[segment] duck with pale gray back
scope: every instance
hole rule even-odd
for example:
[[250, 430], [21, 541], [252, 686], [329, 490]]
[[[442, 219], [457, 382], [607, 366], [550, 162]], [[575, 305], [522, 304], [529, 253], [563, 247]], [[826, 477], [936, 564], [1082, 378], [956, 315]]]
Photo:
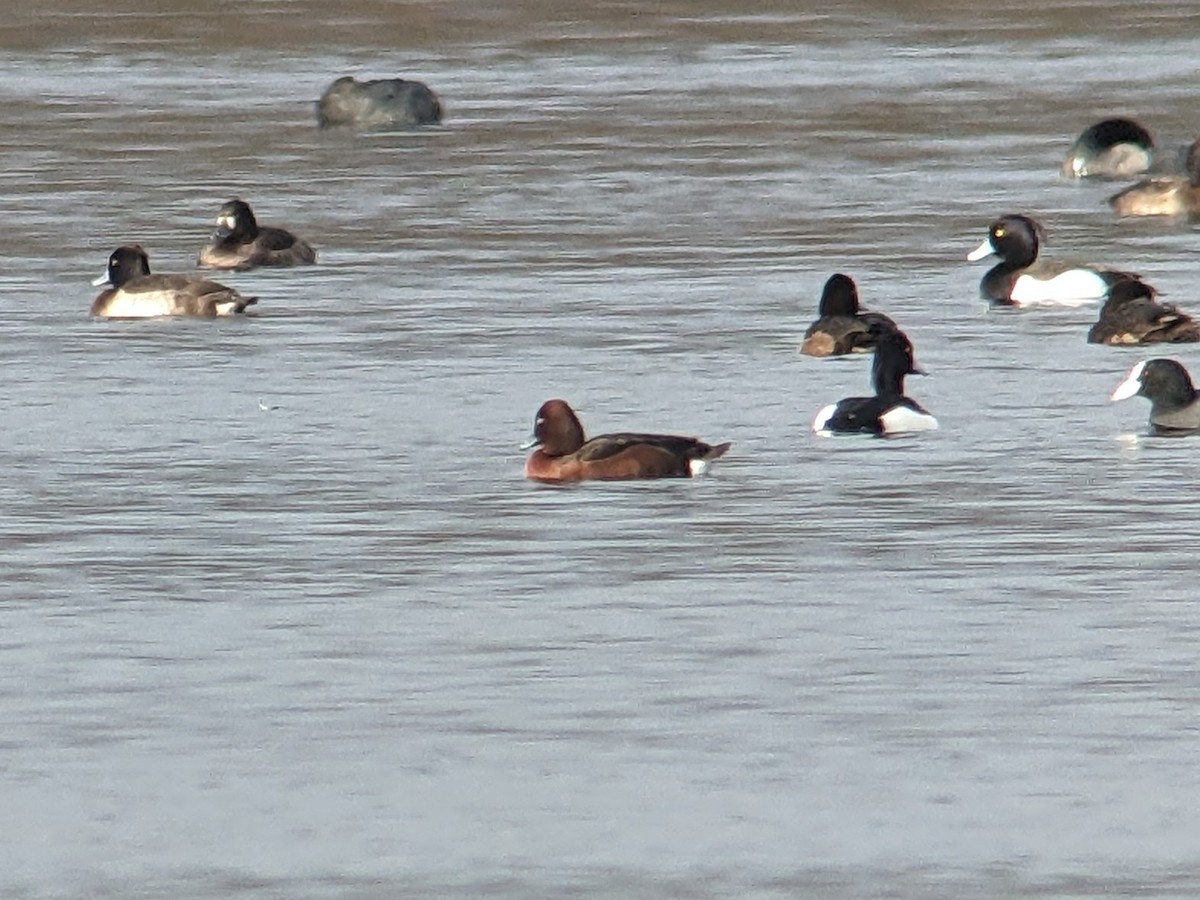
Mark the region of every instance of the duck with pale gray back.
[[90, 310], [90, 316], [104, 318], [143, 318], [167, 316], [186, 316], [207, 317], [226, 316], [244, 312], [247, 307], [257, 302], [257, 297], [245, 297], [233, 289], [206, 279], [178, 274], [151, 274], [147, 253], [138, 244], [118, 247], [109, 256], [105, 274], [94, 281], [95, 285], [109, 285], [95, 299]]

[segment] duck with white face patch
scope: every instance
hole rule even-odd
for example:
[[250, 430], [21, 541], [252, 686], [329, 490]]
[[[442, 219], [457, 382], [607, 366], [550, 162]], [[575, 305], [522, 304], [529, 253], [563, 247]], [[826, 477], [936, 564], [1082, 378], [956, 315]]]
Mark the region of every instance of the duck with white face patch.
[[1147, 397], [1151, 404], [1149, 423], [1153, 434], [1176, 435], [1196, 433], [1200, 428], [1200, 397], [1186, 368], [1174, 359], [1156, 358], [1134, 364], [1124, 380], [1112, 391], [1111, 400], [1118, 401], [1137, 396]]
[[261, 266], [270, 267], [282, 267], [312, 264], [316, 262], [316, 253], [312, 246], [287, 229], [259, 224], [249, 204], [234, 197], [220, 207], [210, 242], [199, 254], [196, 264], [201, 267], [228, 270], [245, 270]]

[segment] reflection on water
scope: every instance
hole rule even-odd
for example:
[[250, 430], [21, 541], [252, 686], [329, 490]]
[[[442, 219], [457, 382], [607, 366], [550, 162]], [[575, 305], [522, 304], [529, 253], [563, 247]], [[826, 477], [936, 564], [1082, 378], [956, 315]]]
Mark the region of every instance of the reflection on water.
[[[1145, 404], [1109, 404], [1108, 392], [1140, 353], [1084, 343], [1094, 311], [992, 312], [976, 298], [982, 270], [963, 259], [998, 213], [1027, 210], [1046, 224], [1055, 256], [1128, 266], [1188, 308], [1194, 233], [1180, 222], [1114, 220], [1103, 202], [1113, 185], [1059, 181], [1056, 166], [1069, 140], [1099, 114], [1138, 114], [1168, 146], [1191, 139], [1196, 44], [1187, 3], [1087, 3], [994, 10], [932, 1], [797, 14], [788, 4], [553, 5], [267, 3], [227, 10], [125, 0], [95, 9], [56, 0], [0, 22], [7, 211], [1, 336], [6, 434], [0, 445], [0, 611], [4, 630], [2, 892], [13, 896], [359, 897], [402, 896], [1074, 897], [1196, 894], [1192, 700], [1194, 692], [1194, 442], [1145, 436]], [[140, 240], [162, 271], [189, 271], [218, 205], [235, 194], [314, 241], [319, 267], [220, 276], [261, 299], [256, 317], [230, 322], [90, 322], [88, 284], [115, 245]], [[809, 360], [796, 351], [831, 272], [853, 274], [866, 304], [899, 320], [931, 375], [911, 385], [943, 430], [901, 441], [825, 440], [808, 433], [814, 411], [867, 385], [865, 360]], [[520, 444], [538, 405], [565, 396], [593, 431], [651, 428], [734, 440], [710, 477], [692, 482], [547, 488], [523, 482]], [[444, 98], [448, 119], [435, 129], [356, 136], [318, 131], [311, 104], [335, 75], [421, 77]]]

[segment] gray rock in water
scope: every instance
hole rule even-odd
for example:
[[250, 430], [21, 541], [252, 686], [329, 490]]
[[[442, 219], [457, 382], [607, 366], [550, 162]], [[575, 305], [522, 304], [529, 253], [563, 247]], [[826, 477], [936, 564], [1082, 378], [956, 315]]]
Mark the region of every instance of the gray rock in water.
[[409, 127], [441, 122], [443, 108], [438, 98], [428, 86], [420, 82], [397, 78], [365, 81], [361, 82], [350, 76], [344, 76], [335, 80], [326, 90], [316, 105], [317, 118], [321, 127], [348, 126], [364, 129], [394, 127]]

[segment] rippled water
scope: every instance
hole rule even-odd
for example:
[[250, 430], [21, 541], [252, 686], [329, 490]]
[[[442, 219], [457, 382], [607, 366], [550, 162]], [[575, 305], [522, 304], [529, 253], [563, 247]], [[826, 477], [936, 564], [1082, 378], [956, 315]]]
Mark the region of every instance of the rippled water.
[[[233, 7], [122, 0], [103, 14], [73, 0], [47, 0], [0, 23], [5, 201], [0, 478], [0, 893], [7, 897], [371, 898], [382, 897], [1195, 897], [1200, 891], [1198, 789], [1195, 442], [1145, 437], [1146, 403], [1108, 404], [1107, 394], [1142, 352], [1086, 345], [1093, 310], [990, 313], [976, 295], [985, 267], [964, 262], [996, 214], [1027, 210], [1046, 224], [1050, 254], [1131, 268], [1193, 311], [1196, 231], [1182, 222], [1115, 220], [1102, 201], [1113, 185], [1063, 183], [1056, 170], [1067, 143], [1098, 115], [1137, 114], [1170, 147], [1196, 136], [1194, 8], [1187, 2], [1030, 4], [1000, 10], [931, 1], [796, 13], [792, 4], [435, 4], [277, 2]], [[257, 316], [237, 321], [89, 322], [90, 280], [116, 244], [141, 241], [158, 271], [188, 271], [221, 202], [236, 193], [319, 247], [319, 268], [221, 276], [260, 299]], [[865, 360], [812, 361], [796, 352], [826, 276], [853, 274], [867, 304], [900, 320], [930, 375], [908, 385], [943, 427], [913, 440], [818, 440], [807, 429], [820, 405], [868, 387]], [[565, 396], [593, 431], [652, 428], [735, 442], [708, 479], [552, 488], [524, 482], [519, 450], [538, 404]], [[416, 133], [357, 135], [316, 130], [311, 104], [334, 76], [421, 77], [443, 95], [446, 124]], [[1198, 349], [1169, 351], [1195, 369]]]

